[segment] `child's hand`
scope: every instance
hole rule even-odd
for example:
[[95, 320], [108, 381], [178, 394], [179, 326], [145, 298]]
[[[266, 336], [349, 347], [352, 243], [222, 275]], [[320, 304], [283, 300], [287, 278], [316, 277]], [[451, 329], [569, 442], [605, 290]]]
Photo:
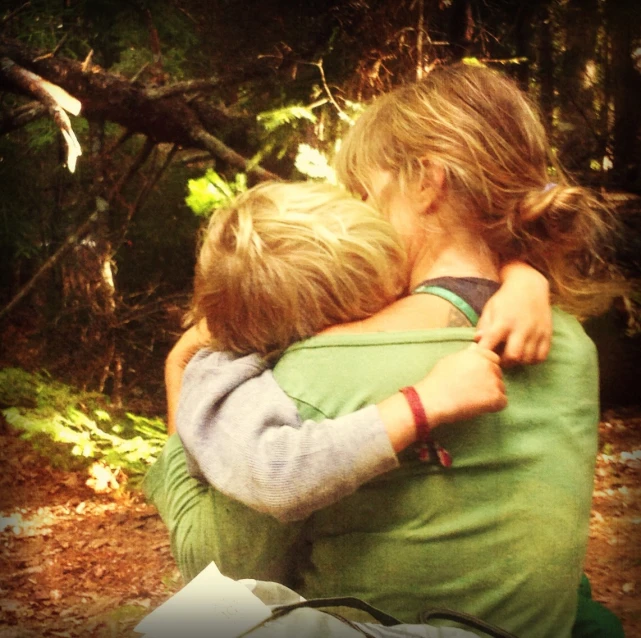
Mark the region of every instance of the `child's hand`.
[[540, 363], [546, 359], [549, 352], [552, 335], [552, 317], [549, 296], [549, 283], [543, 275], [528, 265], [520, 262], [512, 262], [501, 269], [505, 281], [500, 288], [487, 303], [477, 326], [476, 339], [479, 346], [496, 351], [503, 344], [500, 361], [504, 365], [529, 364]]
[[434, 367], [429, 375], [415, 385], [420, 397], [431, 427], [473, 417], [483, 413], [500, 411], [508, 404], [498, 354], [474, 344], [467, 349], [443, 358]]

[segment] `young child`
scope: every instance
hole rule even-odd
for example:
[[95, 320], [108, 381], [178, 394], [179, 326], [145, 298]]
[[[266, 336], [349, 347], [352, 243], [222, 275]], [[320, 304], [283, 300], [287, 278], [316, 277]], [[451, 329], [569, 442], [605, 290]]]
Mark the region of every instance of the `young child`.
[[[230, 206], [213, 214], [200, 250], [195, 276], [193, 314], [201, 334], [194, 333], [196, 346], [209, 334], [211, 350], [202, 351], [186, 369], [177, 421], [180, 438], [188, 454], [191, 471], [217, 489], [259, 511], [265, 511], [282, 520], [300, 520], [313, 511], [338, 500], [378, 474], [398, 466], [397, 453], [417, 440], [416, 426], [405, 397], [399, 393], [378, 404], [338, 420], [301, 423], [293, 405], [276, 384], [267, 365], [288, 346], [337, 324], [366, 319], [404, 294], [408, 277], [405, 250], [392, 226], [367, 204], [334, 185], [311, 183], [265, 183], [238, 197]], [[416, 384], [431, 428], [488, 411], [500, 410], [506, 403], [497, 355], [476, 345], [439, 363], [429, 376]], [[217, 405], [211, 414], [208, 404]]]

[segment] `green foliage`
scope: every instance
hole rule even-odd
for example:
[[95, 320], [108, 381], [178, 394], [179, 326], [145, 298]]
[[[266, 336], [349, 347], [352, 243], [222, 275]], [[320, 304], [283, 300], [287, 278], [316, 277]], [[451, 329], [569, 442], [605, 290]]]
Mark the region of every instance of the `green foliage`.
[[257, 114], [257, 120], [267, 132], [272, 132], [284, 125], [290, 125], [302, 120], [314, 123], [318, 120], [310, 108], [299, 104], [294, 104]]
[[5, 408], [2, 413], [9, 424], [21, 431], [22, 437], [32, 441], [35, 447], [49, 457], [53, 464], [69, 469], [86, 466], [91, 462], [99, 460], [113, 469], [121, 469], [130, 477], [140, 478], [159, 454], [166, 440], [165, 426], [159, 418], [152, 419], [129, 413], [122, 414], [115, 410], [110, 411], [107, 398], [97, 393], [82, 392], [52, 379], [43, 373], [32, 374], [16, 368], [0, 369], [0, 403]]
[[303, 106], [299, 103], [296, 103], [262, 112], [257, 115], [257, 122], [262, 126], [263, 132], [260, 151], [255, 156], [255, 161], [260, 162], [266, 157], [273, 156], [280, 160], [289, 154], [293, 155], [302, 139], [307, 139], [309, 135], [310, 124], [317, 124], [317, 118], [310, 107]]
[[233, 182], [229, 182], [212, 169], [208, 169], [203, 177], [188, 180], [188, 187], [189, 195], [185, 198], [186, 203], [196, 215], [206, 217], [214, 210], [226, 205], [237, 195], [247, 190], [247, 181], [245, 173], [237, 173]]

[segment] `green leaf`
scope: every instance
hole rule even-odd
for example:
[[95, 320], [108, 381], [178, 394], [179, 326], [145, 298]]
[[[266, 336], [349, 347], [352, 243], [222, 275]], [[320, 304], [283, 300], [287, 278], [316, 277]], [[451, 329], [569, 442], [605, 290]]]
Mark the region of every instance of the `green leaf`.
[[185, 201], [195, 214], [201, 216], [207, 216], [214, 210], [227, 205], [238, 194], [247, 189], [247, 183], [245, 174], [236, 174], [234, 182], [230, 183], [224, 179], [213, 169], [208, 169], [203, 177], [188, 180], [188, 189], [189, 193]]
[[317, 119], [311, 109], [299, 104], [292, 105], [260, 113], [257, 117], [257, 121], [261, 123], [264, 129], [268, 132], [272, 132], [284, 125], [293, 123], [300, 120], [304, 120], [312, 123], [316, 123]]

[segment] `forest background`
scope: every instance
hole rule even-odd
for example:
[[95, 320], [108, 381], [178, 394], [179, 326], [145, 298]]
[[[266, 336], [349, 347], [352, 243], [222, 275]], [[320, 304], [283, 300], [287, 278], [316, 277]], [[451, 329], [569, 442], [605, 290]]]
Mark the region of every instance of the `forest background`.
[[[2, 1], [0, 7], [0, 399], [2, 435], [6, 440], [3, 485], [18, 484], [17, 490], [4, 489], [1, 504], [6, 530], [15, 534], [5, 545], [9, 575], [18, 563], [21, 580], [0, 581], [0, 589], [12, 602], [0, 608], [12, 624], [36, 625], [60, 600], [44, 598], [35, 611], [12, 594], [16, 586], [39, 588], [42, 578], [34, 578], [30, 562], [16, 557], [27, 528], [28, 507], [15, 519], [15, 507], [28, 501], [27, 492], [41, 495], [40, 509], [51, 506], [42, 484], [55, 475], [73, 491], [99, 486], [104, 498], [122, 498], [126, 478], [131, 491], [164, 441], [163, 360], [176, 339], [189, 302], [198, 231], [212, 208], [263, 178], [326, 179], [340, 138], [369, 101], [395, 86], [421, 78], [436, 65], [459, 61], [496, 67], [514, 78], [537, 102], [559, 158], [574, 180], [600, 190], [621, 224], [611, 256], [634, 287], [608, 314], [586, 324], [600, 351], [604, 410], [600, 464], [616, 490], [629, 485], [621, 477], [638, 478], [641, 413], [641, 310], [637, 284], [641, 276], [641, 13], [638, 0], [34, 0], [26, 3]], [[616, 595], [641, 592], [641, 583], [623, 578]], [[41, 456], [32, 457], [25, 437]], [[637, 623], [641, 609], [627, 613]], [[47, 591], [64, 591], [60, 583]]]

